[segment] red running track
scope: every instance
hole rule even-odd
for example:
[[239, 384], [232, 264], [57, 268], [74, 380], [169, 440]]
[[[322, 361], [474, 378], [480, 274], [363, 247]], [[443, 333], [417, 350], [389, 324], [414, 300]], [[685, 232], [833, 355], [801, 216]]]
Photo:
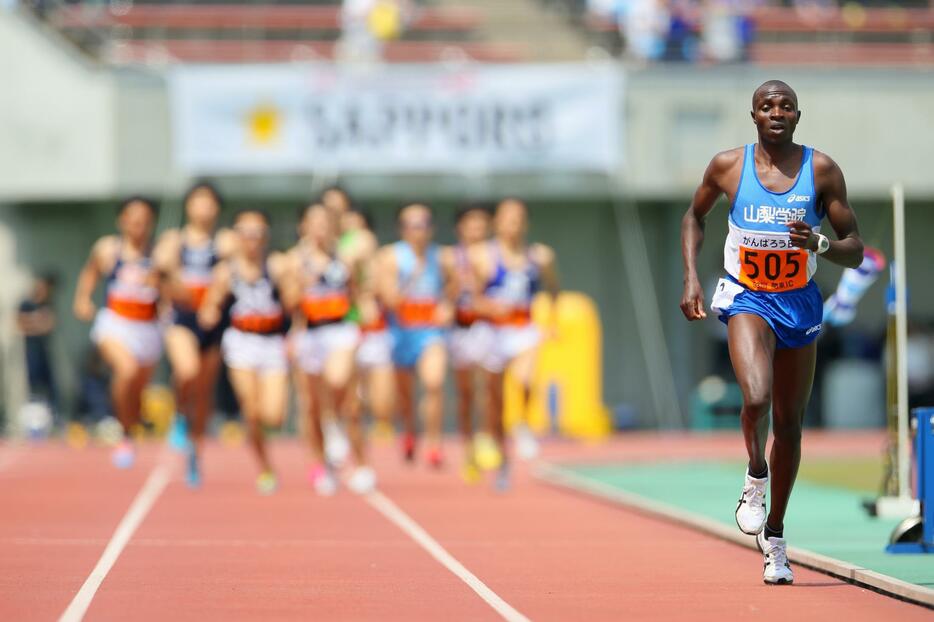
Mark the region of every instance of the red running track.
[[[370, 504], [344, 490], [332, 499], [316, 498], [304, 480], [305, 452], [296, 442], [275, 443], [272, 453], [284, 479], [278, 494], [262, 498], [253, 491], [253, 464], [246, 449], [208, 447], [204, 489], [192, 492], [181, 482], [178, 468], [93, 597], [85, 620], [439, 620], [491, 620], [504, 619], [473, 590]], [[442, 473], [401, 465], [393, 449], [382, 445], [375, 450], [382, 492], [492, 591], [531, 620], [828, 620], [931, 620], [931, 612], [798, 567], [794, 587], [765, 587], [761, 582], [761, 558], [758, 554], [671, 524], [539, 484], [519, 468], [512, 493], [494, 494], [487, 484], [468, 486], [460, 482], [453, 467]], [[55, 443], [37, 447], [0, 446], [0, 620], [57, 620], [87, 578], [137, 493], [157, 462], [179, 460], [155, 446], [144, 447], [137, 467], [124, 473], [112, 469], [104, 449], [71, 450]], [[669, 448], [679, 454], [728, 450], [738, 439], [635, 436], [598, 447], [562, 443], [546, 449], [553, 457], [639, 456]], [[847, 450], [878, 448], [876, 437], [843, 443]]]

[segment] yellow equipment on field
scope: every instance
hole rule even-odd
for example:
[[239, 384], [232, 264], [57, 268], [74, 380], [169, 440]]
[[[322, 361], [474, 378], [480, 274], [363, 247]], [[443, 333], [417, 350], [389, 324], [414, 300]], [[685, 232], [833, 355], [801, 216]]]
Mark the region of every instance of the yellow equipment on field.
[[[588, 296], [575, 292], [562, 292], [556, 300], [557, 316], [552, 320], [551, 300], [546, 294], [539, 294], [533, 303], [532, 316], [543, 337], [538, 353], [536, 368], [532, 384], [527, 422], [532, 429], [540, 433], [552, 431], [568, 437], [593, 439], [607, 436], [611, 430], [611, 420], [607, 409], [602, 402], [602, 370], [601, 323], [595, 303]], [[507, 369], [504, 388], [504, 416], [507, 427], [511, 427], [521, 420], [522, 386]]]

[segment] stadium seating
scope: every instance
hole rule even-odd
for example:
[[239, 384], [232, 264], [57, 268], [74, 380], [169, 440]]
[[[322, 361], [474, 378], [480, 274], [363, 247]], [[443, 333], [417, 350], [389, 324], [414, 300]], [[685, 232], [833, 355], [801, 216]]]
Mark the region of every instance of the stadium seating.
[[[302, 3], [271, 1], [263, 4], [234, 0], [219, 2], [198, 0], [184, 3], [156, 1], [103, 5], [87, 2], [61, 6], [49, 14], [49, 22], [72, 39], [109, 60], [122, 63], [145, 62], [155, 59], [186, 62], [264, 62], [303, 59], [332, 59], [341, 30], [341, 8], [339, 0], [320, 0]], [[525, 59], [520, 45], [491, 43], [477, 40], [475, 32], [484, 22], [484, 14], [470, 7], [452, 6], [417, 6], [400, 39], [387, 42], [382, 57], [389, 62], [435, 61], [453, 58], [466, 58], [490, 62], [511, 62]], [[90, 39], [105, 45], [87, 45]]]
[[[760, 64], [809, 64], [822, 63], [864, 65], [934, 64], [934, 8], [860, 8], [853, 5], [844, 9], [827, 9], [816, 11], [800, 11], [790, 7], [771, 6], [758, 8], [752, 14], [757, 38], [750, 48], [750, 60]], [[596, 42], [614, 51], [622, 48], [617, 25], [613, 20], [589, 15], [580, 22]]]

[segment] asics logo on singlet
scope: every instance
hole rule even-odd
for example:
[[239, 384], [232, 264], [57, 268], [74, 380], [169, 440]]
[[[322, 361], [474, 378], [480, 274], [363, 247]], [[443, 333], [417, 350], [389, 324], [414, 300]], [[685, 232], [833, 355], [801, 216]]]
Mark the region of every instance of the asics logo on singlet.
[[812, 334], [821, 330], [822, 326], [822, 324], [818, 324], [810, 328], [806, 331], [805, 336], [808, 336]]
[[807, 195], [801, 195], [791, 194], [787, 200], [788, 203], [801, 202], [811, 202], [811, 197]]

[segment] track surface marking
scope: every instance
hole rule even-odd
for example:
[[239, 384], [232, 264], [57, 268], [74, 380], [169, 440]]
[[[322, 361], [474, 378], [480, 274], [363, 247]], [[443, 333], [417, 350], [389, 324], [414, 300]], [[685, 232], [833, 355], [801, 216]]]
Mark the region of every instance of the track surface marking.
[[[208, 445], [204, 489], [191, 492], [178, 478], [171, 481], [129, 541], [90, 604], [85, 620], [183, 621], [270, 620], [390, 620], [421, 621], [502, 620], [500, 615], [393, 523], [345, 489], [329, 500], [315, 497], [306, 481], [307, 451], [296, 442], [273, 442], [271, 455], [282, 475], [282, 488], [269, 498], [257, 495], [253, 487], [255, 468], [247, 450]], [[762, 556], [685, 528], [536, 483], [518, 464], [513, 492], [494, 494], [488, 483], [469, 487], [458, 480], [456, 445], [449, 453], [449, 468], [437, 474], [422, 464], [402, 466], [394, 446], [378, 445], [374, 451], [381, 491], [487, 587], [531, 620], [639, 621], [812, 620], [929, 620], [932, 612], [796, 567], [796, 586], [768, 588], [761, 583]], [[145, 448], [137, 469], [121, 473], [110, 467], [106, 450], [75, 451], [51, 444], [28, 452], [0, 474], [0, 620], [56, 620], [83, 583], [156, 461], [157, 449]], [[545, 459], [628, 458], [698, 453], [728, 458], [743, 453], [739, 437], [710, 439], [633, 435], [602, 446], [547, 444]], [[844, 453], [878, 450], [878, 438], [848, 439]], [[825, 438], [820, 450], [836, 451]]]
[[80, 622], [84, 616], [100, 586], [139, 526], [145, 518], [169, 482], [170, 468], [166, 463], [161, 462], [154, 467], [139, 493], [133, 501], [115, 531], [94, 568], [59, 620], [59, 622]]
[[463, 581], [508, 622], [529, 622], [527, 618], [512, 607], [488, 587], [441, 546], [420, 526], [387, 497], [378, 491], [369, 495], [366, 499], [368, 503], [407, 534], [443, 566]]

